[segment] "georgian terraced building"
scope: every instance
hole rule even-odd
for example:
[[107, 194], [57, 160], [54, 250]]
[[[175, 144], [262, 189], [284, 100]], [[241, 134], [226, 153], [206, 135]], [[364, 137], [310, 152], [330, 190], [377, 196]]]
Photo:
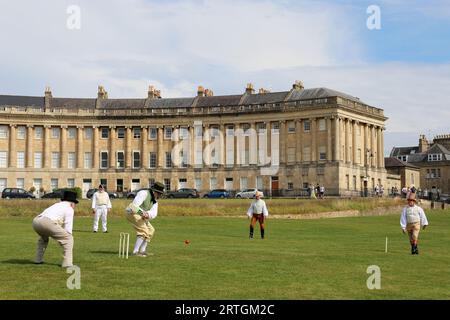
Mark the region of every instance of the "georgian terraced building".
[[79, 186], [84, 192], [100, 183], [105, 184], [109, 190], [126, 191], [148, 186], [156, 180], [164, 182], [168, 190], [183, 187], [195, 188], [204, 192], [216, 188], [234, 190], [256, 188], [275, 195], [298, 195], [301, 190], [309, 185], [324, 184], [327, 194], [349, 194], [360, 195], [366, 188], [370, 190], [377, 184], [384, 184], [386, 177], [383, 152], [383, 135], [386, 118], [381, 109], [367, 105], [355, 97], [325, 88], [305, 89], [298, 80], [289, 91], [272, 93], [261, 88], [257, 94], [250, 83], [242, 95], [214, 96], [212, 91], [199, 86], [196, 98], [162, 98], [159, 91], [150, 86], [146, 99], [109, 99], [106, 91], [100, 85], [97, 98], [56, 98], [48, 87], [43, 97], [0, 95], [0, 189], [7, 187], [37, 188], [48, 192], [55, 188]]

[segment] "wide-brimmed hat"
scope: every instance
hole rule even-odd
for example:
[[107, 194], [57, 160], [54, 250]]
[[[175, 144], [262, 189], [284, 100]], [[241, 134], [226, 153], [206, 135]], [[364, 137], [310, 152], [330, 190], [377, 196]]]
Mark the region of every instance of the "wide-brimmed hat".
[[63, 196], [61, 199], [61, 201], [67, 201], [72, 202], [76, 204], [79, 202], [76, 198], [77, 198], [77, 194], [75, 192], [69, 191], [64, 191]]
[[255, 197], [257, 196], [261, 196], [260, 197], [264, 194], [262, 192], [258, 191], [255, 192]]
[[151, 190], [158, 193], [163, 194], [164, 192], [165, 185], [163, 183], [159, 182], [155, 182], [153, 186], [152, 185]]

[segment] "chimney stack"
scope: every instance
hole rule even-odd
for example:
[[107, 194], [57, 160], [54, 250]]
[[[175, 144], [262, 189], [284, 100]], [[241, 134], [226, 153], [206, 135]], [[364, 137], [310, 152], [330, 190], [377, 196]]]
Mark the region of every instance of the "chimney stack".
[[44, 101], [45, 109], [50, 109], [50, 100], [52, 99], [52, 95], [51, 88], [48, 86], [46, 86], [45, 89]]
[[98, 86], [98, 99], [108, 99], [108, 94], [105, 90], [103, 86]]
[[252, 83], [248, 83], [245, 91], [246, 94], [253, 94], [255, 91], [254, 87]]
[[271, 93], [269, 92], [271, 91], [263, 88], [260, 88], [258, 93], [261, 94]]
[[204, 97], [205, 95], [205, 90], [203, 86], [198, 86], [197, 95], [199, 97]]
[[293, 89], [296, 90], [302, 90], [304, 89], [304, 85], [302, 81], [298, 80], [297, 79], [293, 85]]
[[209, 89], [205, 89], [204, 94], [204, 96], [209, 97], [215, 96], [214, 95], [213, 91]]
[[161, 98], [161, 91], [156, 89], [153, 85], [150, 85], [148, 89], [148, 99], [157, 99]]
[[429, 143], [425, 136], [426, 135], [420, 135], [419, 142], [419, 152], [421, 153], [426, 152], [429, 148]]

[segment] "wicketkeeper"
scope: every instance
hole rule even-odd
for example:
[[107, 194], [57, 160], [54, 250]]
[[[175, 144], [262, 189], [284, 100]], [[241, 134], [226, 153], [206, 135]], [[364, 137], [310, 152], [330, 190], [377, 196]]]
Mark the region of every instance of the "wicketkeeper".
[[128, 221], [132, 223], [135, 230], [136, 230], [137, 236], [136, 242], [134, 247], [133, 254], [137, 256], [146, 257], [147, 255], [146, 251], [147, 245], [151, 240], [153, 238], [155, 230], [148, 220], [156, 219], [158, 212], [158, 204], [157, 200], [164, 192], [164, 183], [156, 182], [150, 190], [143, 190], [139, 191], [131, 204], [126, 209], [126, 216]]
[[251, 218], [250, 227], [250, 231], [249, 238], [253, 240], [254, 228], [257, 221], [259, 222], [260, 228], [261, 239], [264, 239], [265, 226], [264, 225], [264, 219], [269, 215], [265, 202], [261, 198], [261, 194], [258, 190], [255, 194], [255, 198], [247, 212], [247, 215]]
[[416, 205], [416, 193], [410, 193], [407, 199], [408, 203], [408, 206], [404, 207], [400, 219], [400, 223], [403, 233], [408, 233], [411, 246], [411, 254], [419, 254], [418, 247], [417, 245], [420, 229], [425, 229], [428, 224], [428, 221], [424, 211], [422, 208]]

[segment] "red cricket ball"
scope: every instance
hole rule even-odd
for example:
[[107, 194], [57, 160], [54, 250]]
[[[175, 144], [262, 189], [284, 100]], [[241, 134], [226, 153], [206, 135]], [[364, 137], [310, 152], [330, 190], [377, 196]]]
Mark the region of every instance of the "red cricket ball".
[[189, 240], [185, 240], [184, 242], [185, 244], [189, 244], [191, 242]]

